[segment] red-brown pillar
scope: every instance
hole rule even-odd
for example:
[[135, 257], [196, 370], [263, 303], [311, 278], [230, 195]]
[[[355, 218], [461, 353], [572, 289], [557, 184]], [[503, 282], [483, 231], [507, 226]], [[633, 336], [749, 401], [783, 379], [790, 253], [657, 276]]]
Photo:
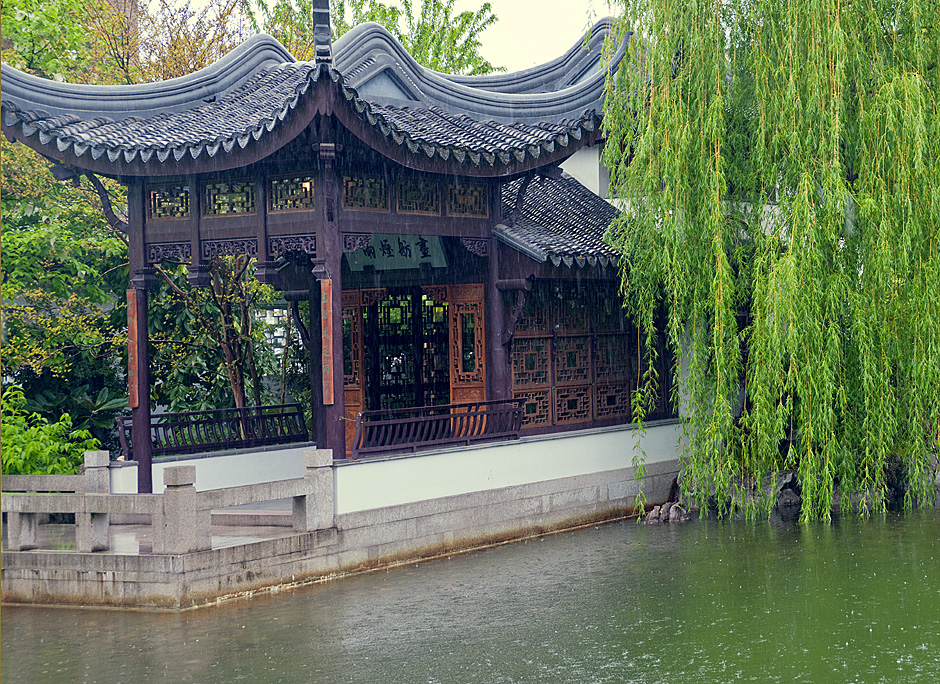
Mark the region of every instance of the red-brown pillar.
[[148, 287], [152, 284], [153, 276], [147, 266], [145, 241], [144, 237], [145, 221], [143, 182], [139, 179], [128, 186], [128, 203], [130, 286], [127, 292], [128, 320], [128, 353], [129, 403], [132, 413], [132, 443], [133, 457], [138, 463], [138, 493], [152, 493], [152, 472], [151, 405], [149, 372]]

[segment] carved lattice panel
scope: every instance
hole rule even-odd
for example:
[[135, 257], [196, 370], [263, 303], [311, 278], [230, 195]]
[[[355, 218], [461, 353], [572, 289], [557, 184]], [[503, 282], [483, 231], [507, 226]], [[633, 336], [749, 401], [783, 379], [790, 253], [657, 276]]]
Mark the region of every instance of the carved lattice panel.
[[[518, 320], [515, 330], [515, 336], [540, 335], [548, 334], [549, 328], [548, 310], [542, 288], [536, 287], [526, 295], [522, 313]], [[511, 308], [512, 316], [516, 316], [516, 306], [515, 301]]]
[[344, 176], [342, 191], [342, 202], [344, 208], [354, 210], [377, 211], [388, 211], [388, 193], [386, 179], [382, 176]]
[[548, 385], [549, 380], [549, 370], [551, 350], [551, 338], [520, 338], [513, 341], [512, 368], [513, 388], [524, 388]]
[[594, 290], [591, 300], [596, 330], [602, 332], [626, 332], [627, 326], [622, 301], [615, 288], [600, 287]]
[[398, 181], [397, 186], [397, 210], [401, 213], [439, 215], [441, 211], [441, 194], [440, 185], [437, 181], [433, 181], [417, 178], [405, 178]]
[[461, 302], [452, 304], [451, 327], [451, 358], [452, 378], [454, 383], [482, 382], [484, 378], [484, 367], [485, 361], [482, 307], [482, 302]]
[[479, 218], [488, 218], [489, 212], [487, 186], [475, 184], [449, 184], [447, 190], [447, 213], [451, 216], [461, 216]]
[[344, 374], [344, 387], [359, 387], [361, 383], [362, 326], [361, 319], [361, 312], [358, 306], [346, 306], [344, 301], [343, 314], [343, 352]]
[[585, 333], [589, 331], [590, 323], [590, 313], [586, 291], [570, 285], [566, 284], [555, 288], [552, 299], [552, 315], [554, 328], [557, 333]]
[[527, 429], [539, 427], [546, 427], [552, 424], [551, 390], [517, 391], [512, 394], [515, 399], [523, 399], [523, 407], [522, 428]]
[[422, 333], [420, 337], [422, 368], [422, 380], [424, 395], [422, 402], [426, 405], [446, 404], [450, 402], [450, 376], [448, 362], [448, 305], [444, 302], [438, 302], [427, 295], [421, 295]]
[[255, 212], [255, 190], [253, 181], [230, 181], [226, 182], [209, 183], [204, 186], [205, 201], [204, 212], [205, 216], [214, 216], [230, 214], [251, 214]]
[[296, 175], [287, 177], [271, 179], [269, 198], [269, 210], [273, 212], [314, 210], [315, 206], [314, 187], [314, 177], [307, 175]]
[[610, 334], [597, 336], [597, 351], [595, 359], [595, 378], [597, 383], [602, 384], [625, 381], [629, 374], [630, 366], [630, 361], [628, 353], [630, 340], [628, 335]]
[[554, 407], [556, 424], [563, 424], [590, 421], [592, 417], [592, 390], [591, 385], [577, 387], [559, 387], [554, 390], [555, 396]]
[[150, 189], [148, 201], [148, 213], [150, 218], [157, 219], [168, 219], [187, 218], [190, 213], [190, 193], [188, 185], [177, 185]]
[[595, 417], [599, 419], [630, 418], [630, 388], [625, 384], [615, 384], [613, 385], [596, 385], [595, 390]]
[[591, 380], [591, 342], [589, 336], [579, 336], [575, 337], [557, 337], [554, 357], [555, 367], [555, 380], [558, 385], [582, 384]]

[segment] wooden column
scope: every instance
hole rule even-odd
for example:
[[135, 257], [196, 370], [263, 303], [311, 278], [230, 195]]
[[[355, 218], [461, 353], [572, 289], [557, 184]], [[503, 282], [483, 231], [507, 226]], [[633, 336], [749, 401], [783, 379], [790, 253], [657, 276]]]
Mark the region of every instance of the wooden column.
[[320, 312], [320, 283], [311, 277], [309, 293], [309, 320], [308, 324], [309, 336], [308, 350], [309, 354], [309, 360], [313, 437], [319, 449], [327, 448], [326, 414], [323, 401], [322, 366], [321, 360], [322, 354], [322, 332]]
[[[321, 372], [325, 367], [327, 375], [320, 378], [327, 389], [324, 406], [326, 445], [318, 443], [318, 447], [333, 449], [334, 458], [341, 458], [345, 453], [345, 411], [343, 365], [343, 326], [341, 268], [343, 249], [340, 223], [338, 219], [339, 196], [338, 171], [335, 164], [338, 148], [333, 142], [332, 119], [327, 118], [321, 128], [321, 142], [319, 146], [320, 174], [321, 182], [316, 185], [321, 193], [317, 199], [317, 205], [322, 213], [322, 228], [318, 235], [318, 256], [324, 271], [316, 274], [319, 279], [329, 279], [332, 293], [325, 303], [322, 298], [325, 288], [321, 288], [321, 323], [325, 320], [331, 327], [330, 334], [322, 337], [323, 341], [330, 345], [330, 353], [321, 356]], [[324, 366], [324, 360], [329, 362]]]
[[148, 293], [147, 288], [152, 284], [153, 276], [147, 264], [145, 237], [145, 202], [143, 181], [137, 178], [128, 188], [129, 258], [131, 276], [127, 296], [128, 316], [129, 402], [132, 412], [132, 446], [134, 459], [138, 464], [138, 493], [152, 493], [152, 473], [151, 408], [149, 369]]
[[497, 241], [492, 239], [488, 255], [488, 271], [485, 291], [486, 341], [487, 365], [487, 400], [503, 400], [512, 398], [510, 354], [508, 342], [508, 325], [509, 317], [504, 294], [497, 286], [499, 279], [499, 247]]

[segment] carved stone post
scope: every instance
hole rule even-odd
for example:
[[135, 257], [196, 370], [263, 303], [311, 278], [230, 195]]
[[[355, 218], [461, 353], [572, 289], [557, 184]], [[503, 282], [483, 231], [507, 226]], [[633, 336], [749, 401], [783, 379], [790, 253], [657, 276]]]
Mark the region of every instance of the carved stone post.
[[164, 482], [166, 488], [162, 496], [162, 505], [154, 515], [152, 520], [154, 552], [158, 554], [181, 554], [202, 550], [211, 549], [211, 510], [197, 510], [197, 493], [195, 487], [195, 466], [177, 466], [164, 469]]
[[[106, 551], [110, 548], [109, 539], [110, 515], [106, 513], [85, 512], [76, 512], [76, 544], [78, 552], [89, 552]], [[84, 491], [85, 495], [94, 494], [110, 494], [109, 451], [87, 451], [84, 457]]]
[[7, 513], [8, 547], [10, 551], [23, 551], [38, 548], [38, 513], [24, 513], [11, 511]]
[[330, 528], [334, 526], [334, 497], [332, 459], [332, 449], [308, 449], [304, 451], [305, 469], [305, 480], [308, 485], [307, 494], [293, 498], [292, 508], [293, 518], [293, 530], [303, 532]]

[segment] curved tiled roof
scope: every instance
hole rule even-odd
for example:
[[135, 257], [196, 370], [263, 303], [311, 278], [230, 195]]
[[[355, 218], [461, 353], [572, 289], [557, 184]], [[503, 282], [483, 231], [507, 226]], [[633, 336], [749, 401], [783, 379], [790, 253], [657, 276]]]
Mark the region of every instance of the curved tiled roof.
[[[245, 148], [284, 125], [307, 96], [320, 88], [334, 88], [338, 101], [388, 143], [423, 158], [476, 167], [511, 167], [566, 147], [586, 134], [596, 135], [603, 87], [603, 73], [552, 93], [532, 93], [536, 80], [544, 86], [549, 73], [557, 84], [586, 66], [575, 48], [542, 69], [476, 81], [472, 78], [446, 77], [416, 65], [391, 36], [375, 25], [364, 25], [337, 42], [335, 65], [294, 61], [278, 42], [266, 36], [256, 36], [213, 65], [188, 76], [159, 83], [134, 86], [93, 86], [55, 83], [2, 66], [2, 121], [5, 131], [58, 159], [77, 165], [99, 160], [151, 169], [187, 159], [212, 158]], [[391, 73], [389, 64], [398, 59], [406, 65]], [[515, 93], [486, 90], [509, 87], [514, 83]], [[352, 84], [360, 84], [369, 94], [360, 94]], [[384, 61], [385, 69], [366, 68]]]
[[[554, 265], [605, 266], [618, 263], [619, 253], [604, 241], [605, 232], [618, 215], [618, 210], [567, 174], [562, 174], [560, 179], [544, 178], [532, 181], [526, 189], [520, 214], [513, 223], [507, 221], [493, 229], [495, 237], [539, 262], [551, 261]], [[506, 220], [512, 215], [520, 185], [525, 180], [517, 179], [504, 185], [502, 195], [503, 216]]]

